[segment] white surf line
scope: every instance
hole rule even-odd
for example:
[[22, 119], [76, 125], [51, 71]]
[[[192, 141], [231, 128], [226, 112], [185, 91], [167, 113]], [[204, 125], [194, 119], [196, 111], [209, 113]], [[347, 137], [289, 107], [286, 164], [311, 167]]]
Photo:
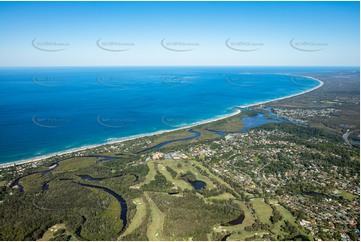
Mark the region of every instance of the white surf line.
[[[240, 113], [240, 110], [236, 110], [234, 113], [223, 115], [220, 117], [209, 119], [202, 121], [192, 123], [188, 125], [173, 129], [169, 130], [164, 130], [147, 133], [125, 137], [114, 140], [107, 142], [98, 144], [83, 146], [81, 147], [58, 152], [52, 153], [51, 154], [17, 161], [0, 164], [0, 168], [4, 168], [13, 166], [20, 165], [43, 160], [51, 157], [64, 155], [98, 147], [113, 144], [120, 143], [140, 138], [148, 137], [180, 130], [184, 129], [188, 129], [196, 126], [218, 121], [224, 119], [234, 116]], [[263, 101], [247, 105], [239, 106], [235, 106], [233, 107], [244, 108], [250, 107], [281, 100], [290, 98], [314, 91], [324, 85], [322, 81], [316, 78], [308, 76], [298, 76], [299, 77], [305, 77], [319, 82], [319, 85], [311, 89], [294, 94], [283, 97], [265, 101]], [[278, 75], [285, 75], [294, 76], [289, 74], [278, 74], [272, 73]]]

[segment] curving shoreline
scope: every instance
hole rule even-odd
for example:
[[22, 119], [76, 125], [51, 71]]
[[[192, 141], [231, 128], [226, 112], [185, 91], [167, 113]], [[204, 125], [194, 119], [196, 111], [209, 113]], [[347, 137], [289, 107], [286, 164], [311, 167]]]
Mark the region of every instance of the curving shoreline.
[[[205, 120], [189, 124], [181, 127], [168, 130], [163, 130], [152, 132], [146, 133], [120, 138], [115, 138], [114, 140], [103, 143], [96, 144], [83, 146], [67, 150], [27, 159], [0, 164], [0, 168], [4, 168], [19, 165], [40, 161], [51, 157], [61, 155], [68, 154], [94, 148], [101, 146], [124, 142], [135, 139], [167, 133], [179, 130], [191, 128], [196, 126], [205, 124], [217, 121], [231, 117], [237, 115], [242, 111], [237, 109], [235, 112], [228, 114]], [[319, 83], [317, 86], [305, 91], [298, 93], [282, 97], [264, 101], [259, 102], [247, 105], [239, 106], [234, 107], [245, 108], [255, 106], [263, 104], [281, 100], [290, 98], [304, 94], [315, 90], [323, 86], [324, 84], [322, 81], [316, 78], [308, 76], [303, 76], [299, 75], [299, 77], [303, 77], [317, 81]], [[278, 75], [294, 76], [290, 74], [278, 73]]]

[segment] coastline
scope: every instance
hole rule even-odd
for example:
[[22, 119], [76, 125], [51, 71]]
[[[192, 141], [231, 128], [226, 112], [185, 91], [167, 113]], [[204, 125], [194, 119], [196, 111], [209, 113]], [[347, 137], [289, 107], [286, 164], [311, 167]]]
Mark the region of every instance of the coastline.
[[[196, 126], [218, 121], [224, 119], [237, 115], [242, 111], [237, 109], [235, 112], [217, 117], [189, 124], [181, 127], [168, 130], [163, 130], [147, 133], [140, 134], [121, 138], [114, 138], [114, 140], [103, 143], [82, 146], [77, 148], [70, 149], [53, 153], [47, 155], [39, 156], [32, 158], [15, 161], [0, 164], [0, 169], [29, 163], [42, 161], [43, 160], [55, 156], [69, 154], [106, 145], [124, 142], [136, 139], [162, 134], [184, 129], [188, 129]], [[324, 84], [322, 81], [316, 78], [308, 76], [299, 76], [314, 80], [320, 83], [317, 86], [305, 91], [298, 93], [274, 99], [241, 106], [233, 106], [240, 108], [246, 108], [282, 100], [290, 98], [304, 94], [315, 90], [323, 86]], [[290, 74], [278, 74], [281, 75], [292, 75]]]

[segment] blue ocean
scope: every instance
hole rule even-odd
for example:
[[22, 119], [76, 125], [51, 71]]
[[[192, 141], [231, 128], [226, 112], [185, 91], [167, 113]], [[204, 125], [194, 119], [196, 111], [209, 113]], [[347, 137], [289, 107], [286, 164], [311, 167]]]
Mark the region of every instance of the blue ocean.
[[324, 68], [295, 68], [279, 67], [275, 68], [245, 67], [55, 67], [37, 68], [28, 67], [26, 68], [0, 68], [0, 91], [1, 95], [0, 106], [1, 113], [0, 126], [0, 163], [12, 162], [63, 151], [84, 146], [104, 143], [114, 139], [176, 128], [232, 113], [232, 107], [247, 105], [295, 94], [311, 89], [320, 83], [315, 80], [301, 77], [296, 73], [328, 71]]

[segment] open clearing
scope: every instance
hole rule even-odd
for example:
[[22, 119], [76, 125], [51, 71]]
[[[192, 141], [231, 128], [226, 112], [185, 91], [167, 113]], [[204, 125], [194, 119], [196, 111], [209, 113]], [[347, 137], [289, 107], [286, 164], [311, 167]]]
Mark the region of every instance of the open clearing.
[[149, 195], [148, 192], [144, 192], [144, 194], [147, 200], [150, 209], [151, 217], [151, 221], [148, 227], [147, 231], [147, 235], [148, 239], [152, 241], [159, 240], [164, 240], [163, 237], [163, 226], [165, 218], [165, 216], [159, 209]]
[[64, 234], [67, 236], [71, 236], [70, 239], [71, 240], [76, 240], [76, 239], [71, 233], [66, 230], [65, 224], [55, 224], [46, 231], [41, 239], [38, 240], [41, 241], [49, 241], [55, 238], [54, 234], [58, 231], [63, 230], [64, 230]]
[[[178, 187], [182, 189], [182, 190], [187, 189], [192, 189], [192, 186], [190, 184], [183, 180], [178, 179], [174, 179], [171, 175], [166, 169], [166, 166], [162, 164], [158, 164], [158, 168], [159, 172], [165, 176], [167, 180], [171, 182], [173, 185]], [[171, 167], [174, 171], [174, 166], [173, 168]]]
[[157, 170], [156, 172], [156, 165], [154, 161], [153, 160], [149, 160], [147, 163], [147, 165], [149, 169], [149, 170], [148, 174], [147, 174], [145, 179], [144, 182], [140, 183], [135, 186], [131, 187], [134, 188], [140, 188], [142, 185], [147, 184], [151, 181], [154, 180]]
[[256, 211], [257, 217], [259, 218], [260, 222], [270, 225], [271, 225], [270, 217], [272, 216], [272, 209], [270, 206], [265, 203], [263, 198], [255, 198], [251, 199], [251, 202], [255, 211]]
[[129, 234], [130, 234], [138, 228], [141, 224], [142, 223], [147, 211], [147, 205], [143, 199], [141, 198], [137, 198], [133, 200], [133, 202], [136, 206], [136, 212], [128, 227], [124, 233], [119, 237], [119, 239]]
[[343, 198], [348, 200], [352, 200], [358, 197], [357, 195], [354, 195], [344, 190], [337, 190], [337, 191]]

